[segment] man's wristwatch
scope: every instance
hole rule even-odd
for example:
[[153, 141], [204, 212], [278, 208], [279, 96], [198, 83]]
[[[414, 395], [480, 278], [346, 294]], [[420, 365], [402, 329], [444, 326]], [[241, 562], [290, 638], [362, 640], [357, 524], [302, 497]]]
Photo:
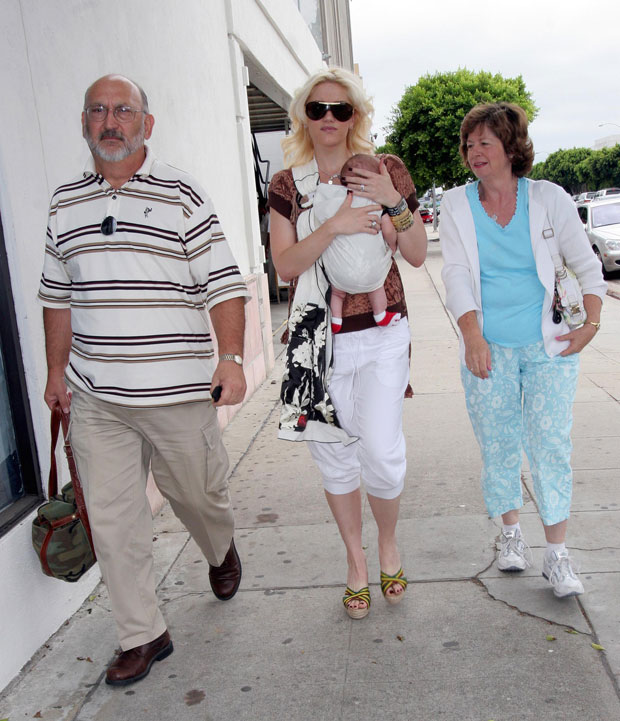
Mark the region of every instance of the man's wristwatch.
[[219, 361], [225, 360], [223, 361], [232, 361], [241, 366], [243, 366], [243, 360], [242, 356], [235, 354], [219, 354]]

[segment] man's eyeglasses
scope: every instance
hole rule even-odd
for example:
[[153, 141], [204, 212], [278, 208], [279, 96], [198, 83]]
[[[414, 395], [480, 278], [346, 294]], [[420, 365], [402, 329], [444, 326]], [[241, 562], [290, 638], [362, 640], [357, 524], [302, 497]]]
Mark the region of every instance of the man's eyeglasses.
[[[121, 123], [128, 123], [134, 121], [137, 114], [140, 113], [147, 113], [147, 110], [137, 110], [129, 106], [119, 105], [112, 109], [113, 116]], [[97, 122], [102, 122], [108, 117], [109, 108], [102, 105], [92, 105], [85, 108], [85, 112], [89, 120]]]
[[312, 120], [321, 120], [330, 110], [335, 119], [340, 122], [345, 122], [351, 119], [353, 115], [354, 109], [350, 103], [344, 102], [337, 102], [333, 103], [318, 101], [311, 101], [306, 104], [305, 107], [307, 117]]
[[107, 236], [112, 235], [116, 231], [117, 225], [117, 220], [112, 216], [108, 216], [104, 218], [101, 224], [100, 230], [103, 235]]

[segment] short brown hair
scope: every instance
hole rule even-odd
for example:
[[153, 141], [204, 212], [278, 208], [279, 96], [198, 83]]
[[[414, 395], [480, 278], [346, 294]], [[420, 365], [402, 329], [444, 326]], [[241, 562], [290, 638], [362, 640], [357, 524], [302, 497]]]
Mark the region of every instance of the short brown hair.
[[469, 135], [480, 125], [485, 125], [499, 138], [503, 145], [505, 151], [511, 162], [514, 175], [518, 177], [523, 177], [531, 170], [534, 158], [533, 144], [528, 134], [528, 119], [525, 111], [518, 105], [506, 102], [486, 103], [477, 105], [468, 112], [462, 122], [460, 130], [460, 152], [464, 165], [471, 170], [467, 157], [467, 143]]

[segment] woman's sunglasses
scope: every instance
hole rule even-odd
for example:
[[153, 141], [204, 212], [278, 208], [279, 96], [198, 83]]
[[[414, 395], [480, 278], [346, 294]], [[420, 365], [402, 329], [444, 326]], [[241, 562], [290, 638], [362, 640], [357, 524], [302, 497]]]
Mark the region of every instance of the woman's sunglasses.
[[345, 122], [351, 119], [353, 115], [354, 109], [352, 105], [346, 102], [338, 102], [334, 103], [318, 101], [312, 101], [305, 104], [306, 115], [311, 120], [321, 120], [330, 110], [335, 119], [340, 122]]

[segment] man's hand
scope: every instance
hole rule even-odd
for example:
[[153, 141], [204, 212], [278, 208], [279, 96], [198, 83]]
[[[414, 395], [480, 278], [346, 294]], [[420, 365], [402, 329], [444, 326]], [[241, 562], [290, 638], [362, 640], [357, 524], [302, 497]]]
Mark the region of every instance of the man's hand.
[[218, 401], [213, 403], [215, 407], [238, 404], [242, 402], [245, 396], [246, 390], [246, 381], [242, 366], [230, 360], [222, 360], [218, 364], [212, 378], [211, 385], [212, 388], [220, 386], [222, 390]]
[[[217, 304], [209, 311], [212, 326], [218, 343], [219, 353], [242, 356], [245, 324], [244, 298], [236, 297]], [[217, 407], [228, 405], [235, 405], [242, 402], [245, 396], [246, 384], [243, 368], [233, 360], [220, 360], [216, 368], [211, 381], [211, 388], [221, 387], [222, 391], [219, 399], [213, 403]]]
[[51, 411], [56, 405], [60, 405], [63, 413], [68, 414], [70, 410], [71, 394], [66, 385], [64, 378], [64, 374], [55, 374], [49, 373], [44, 394], [44, 399]]

